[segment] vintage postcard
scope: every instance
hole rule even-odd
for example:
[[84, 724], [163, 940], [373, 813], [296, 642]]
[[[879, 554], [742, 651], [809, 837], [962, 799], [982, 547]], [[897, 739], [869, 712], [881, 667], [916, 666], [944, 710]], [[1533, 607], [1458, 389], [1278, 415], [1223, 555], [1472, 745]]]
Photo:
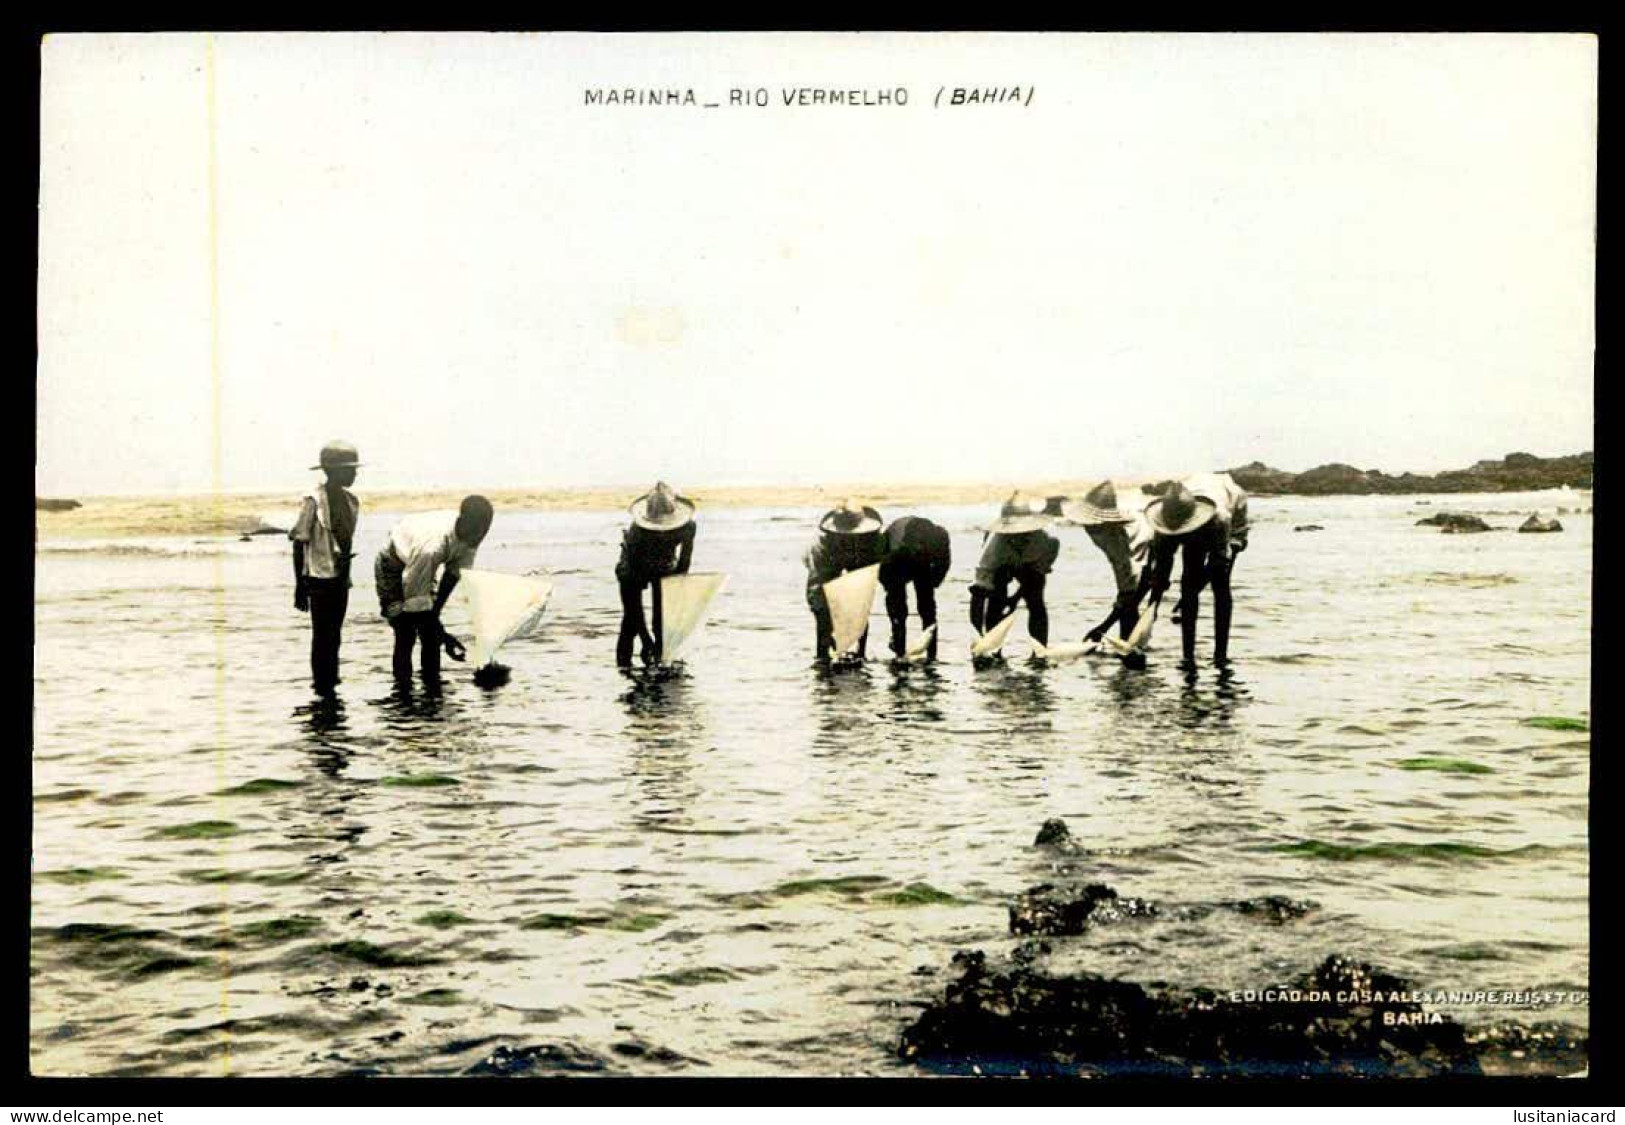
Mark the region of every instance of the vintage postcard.
[[1589, 1071], [1590, 706], [1598, 39], [1578, 34], [200, 33], [48, 35], [41, 60], [29, 1060], [36, 1076], [1304, 1076], [1583, 1075]]

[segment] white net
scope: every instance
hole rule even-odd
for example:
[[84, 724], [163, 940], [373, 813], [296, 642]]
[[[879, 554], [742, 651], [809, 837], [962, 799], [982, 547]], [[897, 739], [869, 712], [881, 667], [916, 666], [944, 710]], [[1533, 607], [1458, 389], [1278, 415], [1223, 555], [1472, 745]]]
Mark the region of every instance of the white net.
[[847, 573], [824, 584], [823, 589], [830, 612], [836, 655], [841, 656], [853, 650], [866, 629], [879, 581], [879, 564], [874, 564]]
[[726, 583], [726, 575], [719, 573], [691, 573], [661, 578], [662, 608], [662, 659], [666, 664], [675, 661], [686, 643], [703, 623], [710, 603]]
[[987, 655], [1000, 651], [1016, 621], [1016, 613], [1012, 612], [975, 640], [972, 644], [972, 654], [978, 656]]
[[491, 663], [502, 644], [532, 634], [539, 624], [553, 589], [552, 584], [542, 579], [473, 569], [462, 571], [455, 593], [469, 611], [473, 633], [472, 664], [476, 669]]

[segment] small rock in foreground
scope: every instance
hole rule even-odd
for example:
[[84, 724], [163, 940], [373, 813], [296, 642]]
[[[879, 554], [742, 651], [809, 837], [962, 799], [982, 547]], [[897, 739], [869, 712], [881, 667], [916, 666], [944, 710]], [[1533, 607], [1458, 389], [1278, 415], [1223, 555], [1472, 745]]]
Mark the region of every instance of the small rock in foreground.
[[1528, 518], [1517, 530], [1521, 533], [1545, 533], [1560, 532], [1564, 530], [1561, 522], [1554, 518], [1544, 519], [1537, 513], [1532, 513]]

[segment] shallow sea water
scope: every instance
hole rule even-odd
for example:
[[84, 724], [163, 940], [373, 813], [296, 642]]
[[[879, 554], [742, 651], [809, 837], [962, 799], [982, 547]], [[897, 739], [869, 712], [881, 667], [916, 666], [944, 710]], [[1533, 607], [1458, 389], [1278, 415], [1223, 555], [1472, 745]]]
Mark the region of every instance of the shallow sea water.
[[[287, 543], [279, 537], [42, 543], [37, 559], [31, 988], [32, 1067], [37, 1074], [456, 1074], [503, 1046], [556, 1046], [535, 1069], [643, 1074], [909, 1074], [893, 1053], [900, 1031], [944, 986], [955, 949], [1008, 949], [1008, 899], [1054, 874], [1031, 840], [1043, 819], [1062, 816], [1085, 849], [1084, 876], [1173, 908], [1284, 894], [1319, 908], [1281, 926], [1232, 910], [1124, 922], [1066, 942], [1073, 965], [1139, 981], [1240, 989], [1279, 983], [1335, 951], [1370, 960], [1431, 990], [1582, 990], [1587, 987], [1589, 734], [1527, 725], [1537, 715], [1588, 719], [1592, 516], [1564, 514], [1562, 535], [1514, 535], [1526, 512], [1576, 501], [1550, 493], [1515, 496], [1255, 498], [1253, 544], [1238, 562], [1231, 671], [1212, 669], [1205, 600], [1195, 679], [1178, 672], [1178, 628], [1160, 623], [1147, 672], [1100, 660], [1031, 668], [1019, 625], [1002, 668], [971, 670], [967, 591], [985, 509], [918, 508], [953, 531], [954, 568], [942, 591], [941, 665], [817, 675], [800, 563], [817, 511], [703, 511], [694, 567], [731, 576], [677, 680], [636, 684], [615, 670], [617, 513], [500, 513], [480, 566], [552, 574], [557, 587], [541, 632], [502, 651], [511, 682], [487, 691], [452, 663], [440, 692], [394, 690], [369, 567], [394, 515], [364, 513], [338, 700], [322, 703], [308, 687], [307, 620], [292, 609]], [[1077, 639], [1110, 608], [1111, 572], [1080, 529], [1057, 527], [1063, 552], [1049, 584], [1053, 640]], [[1544, 1008], [1446, 1007], [1458, 1019], [1588, 1019], [1579, 1002]], [[1439, 508], [1487, 513], [1497, 533], [1445, 536], [1414, 521]], [[885, 621], [877, 601], [870, 653], [884, 652]]]

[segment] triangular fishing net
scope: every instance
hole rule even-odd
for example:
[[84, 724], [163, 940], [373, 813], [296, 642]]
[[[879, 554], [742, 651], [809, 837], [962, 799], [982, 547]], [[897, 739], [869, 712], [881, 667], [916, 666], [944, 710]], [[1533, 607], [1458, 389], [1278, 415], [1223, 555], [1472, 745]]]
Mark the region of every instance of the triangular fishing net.
[[972, 643], [972, 653], [977, 656], [986, 655], [999, 651], [1014, 626], [1017, 614], [1013, 611]]
[[533, 633], [539, 624], [553, 588], [552, 584], [542, 579], [482, 570], [471, 569], [462, 571], [455, 593], [469, 610], [473, 630], [472, 663], [475, 668], [483, 667], [493, 660], [498, 649], [507, 642]]
[[711, 601], [726, 583], [726, 575], [719, 573], [691, 573], [661, 578], [662, 610], [662, 659], [666, 664], [675, 661], [684, 644], [702, 624]]
[[844, 655], [855, 649], [867, 626], [879, 581], [879, 564], [874, 564], [850, 572], [823, 584], [823, 590], [830, 612], [836, 656]]

